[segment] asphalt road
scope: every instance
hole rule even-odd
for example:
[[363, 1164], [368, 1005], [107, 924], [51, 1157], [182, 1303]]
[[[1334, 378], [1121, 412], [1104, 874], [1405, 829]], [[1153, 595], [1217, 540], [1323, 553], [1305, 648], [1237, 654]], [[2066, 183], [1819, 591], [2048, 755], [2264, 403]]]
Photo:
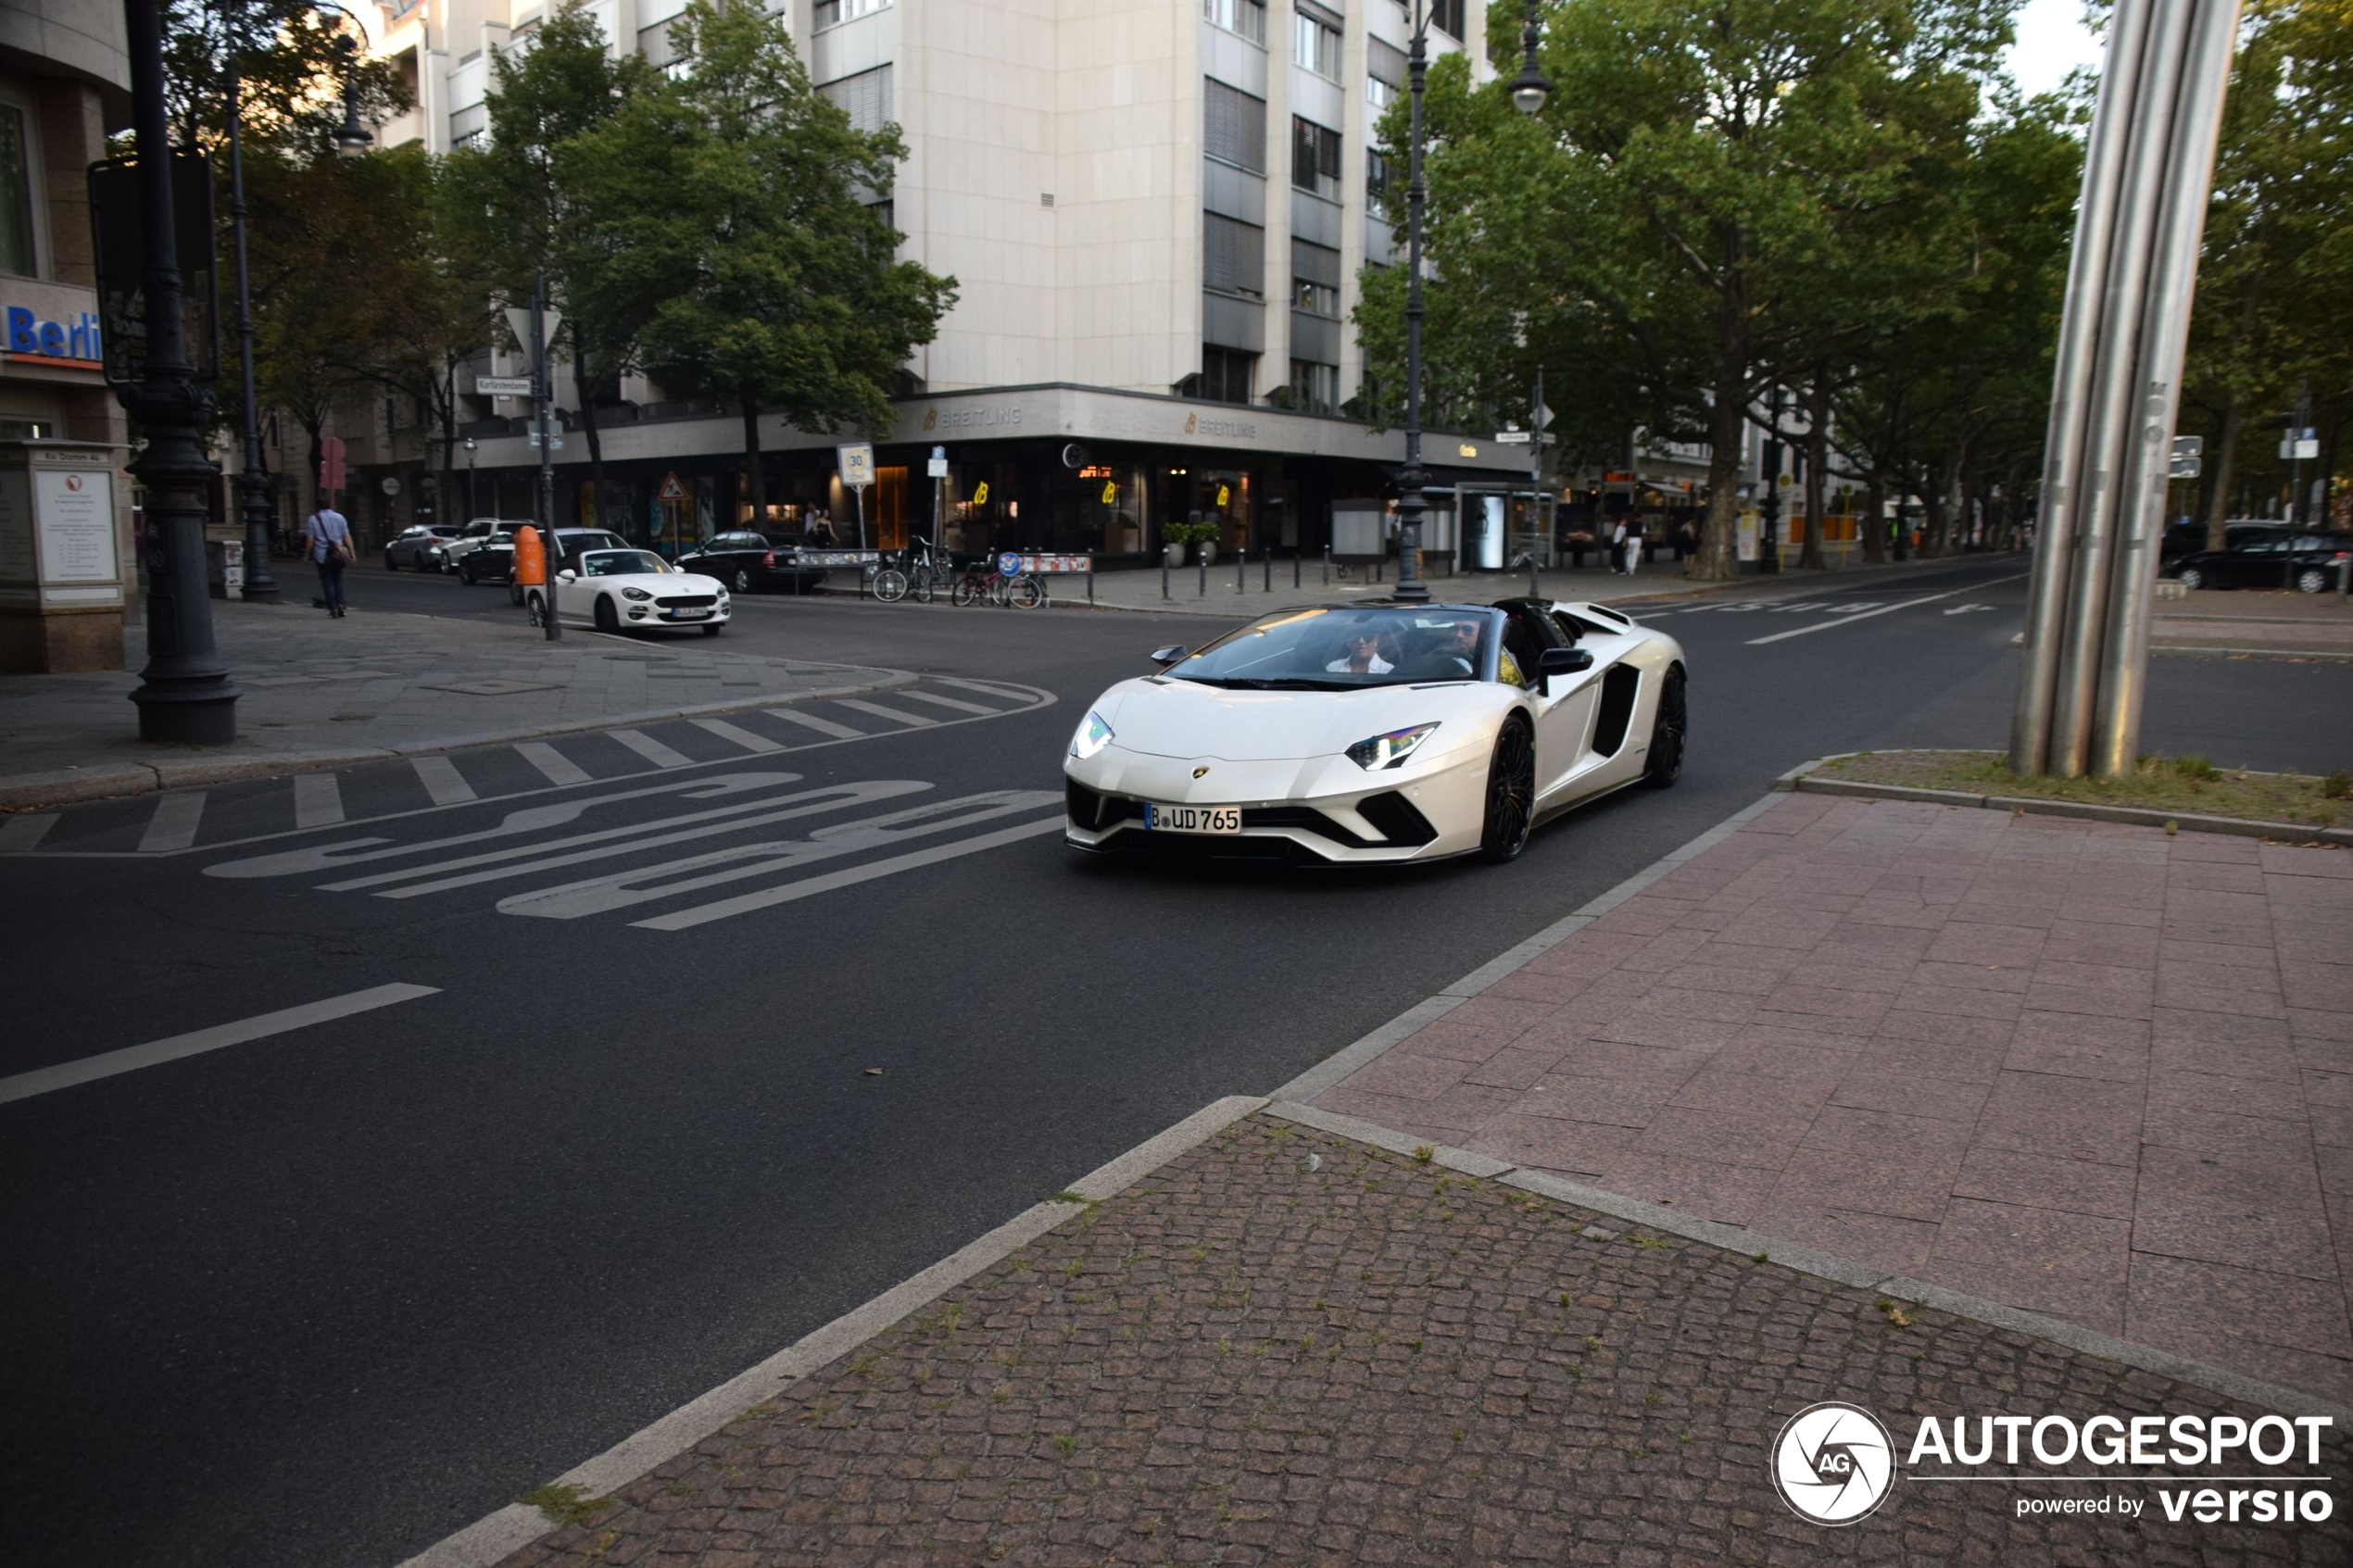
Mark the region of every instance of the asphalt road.
[[[453, 784], [399, 761], [338, 771], [332, 792], [263, 780], [208, 791], [199, 816], [163, 822], [153, 797], [68, 811], [31, 854], [0, 858], [0, 933], [14, 961], [0, 1078], [390, 985], [435, 989], [344, 1017], [0, 1104], [0, 1237], [12, 1279], [0, 1309], [0, 1561], [65, 1564], [388, 1565], [542, 1483], [1221, 1095], [1267, 1090], [1759, 797], [1787, 766], [1830, 750], [2003, 742], [2023, 602], [2022, 563], [1989, 560], [1851, 593], [1657, 614], [1690, 650], [1692, 752], [1677, 789], [1625, 793], [1542, 828], [1519, 864], [1372, 874], [1183, 868], [1081, 859], [1058, 845], [1059, 757], [1088, 698], [1163, 641], [1201, 641], [1209, 622], [1153, 616], [752, 601], [728, 633], [750, 647], [918, 671], [903, 693], [740, 715], [458, 755]], [[2347, 666], [2165, 658], [2153, 670], [2147, 744], [2257, 766], [2343, 767], [2353, 677]], [[356, 607], [511, 615], [497, 590], [355, 573]], [[829, 837], [812, 829], [881, 817], [883, 832]]]

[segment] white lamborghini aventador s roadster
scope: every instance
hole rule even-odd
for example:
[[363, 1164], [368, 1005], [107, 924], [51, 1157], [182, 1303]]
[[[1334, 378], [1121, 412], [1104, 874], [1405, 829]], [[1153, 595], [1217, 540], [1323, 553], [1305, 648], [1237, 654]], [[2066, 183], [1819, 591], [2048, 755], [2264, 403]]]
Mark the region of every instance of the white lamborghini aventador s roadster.
[[1362, 602], [1272, 613], [1194, 650], [1171, 646], [1153, 654], [1160, 672], [1116, 684], [1095, 701], [1072, 737], [1065, 763], [1068, 844], [1082, 848], [1365, 863], [1424, 860], [1475, 852], [1498, 863], [1516, 858], [1544, 816], [1633, 784], [1673, 784], [1681, 771], [1686, 732], [1684, 655], [1677, 641], [1598, 605], [1514, 598], [1490, 606]]

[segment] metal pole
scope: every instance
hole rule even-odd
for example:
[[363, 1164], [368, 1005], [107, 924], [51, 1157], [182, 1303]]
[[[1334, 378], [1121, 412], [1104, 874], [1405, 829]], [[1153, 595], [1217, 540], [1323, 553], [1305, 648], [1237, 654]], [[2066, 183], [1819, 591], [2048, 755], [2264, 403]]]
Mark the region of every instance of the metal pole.
[[553, 528], [554, 490], [552, 470], [553, 422], [552, 394], [546, 359], [545, 306], [546, 284], [544, 268], [540, 269], [531, 304], [531, 345], [535, 404], [539, 432], [537, 508], [545, 564], [543, 591], [546, 607], [544, 634], [546, 641], [560, 640], [561, 633], [558, 609], [558, 571], [560, 557]]
[[271, 562], [272, 509], [268, 476], [263, 470], [257, 409], [254, 332], [249, 285], [246, 207], [241, 152], [241, 64], [237, 39], [230, 40], [226, 91], [229, 113], [228, 144], [231, 181], [231, 205], [242, 395], [242, 459], [237, 489], [245, 532], [243, 596], [248, 602], [282, 602]]
[[1400, 574], [1394, 596], [1405, 602], [1427, 602], [1431, 595], [1420, 576], [1419, 552], [1427, 476], [1421, 461], [1422, 333], [1422, 220], [1426, 194], [1423, 180], [1424, 94], [1426, 85], [1428, 14], [1422, 0], [1415, 0], [1409, 57], [1410, 118], [1408, 205], [1408, 278], [1405, 311], [1407, 362], [1405, 461], [1399, 476]]
[[1323, 584], [1328, 586], [1331, 581], [1332, 546], [1328, 541], [1323, 548]]
[[120, 399], [145, 433], [146, 446], [134, 469], [146, 489], [148, 595], [145, 620], [148, 658], [134, 693], [142, 740], [223, 746], [235, 740], [237, 689], [218, 656], [207, 584], [203, 530], [207, 512], [205, 483], [218, 470], [207, 458], [198, 435], [202, 403], [186, 354], [165, 94], [158, 0], [125, 0], [142, 231], [146, 353], [136, 382], [120, 391]]
[[1170, 565], [1167, 553], [1166, 542], [1164, 540], [1161, 551], [1161, 596], [1164, 601], [1170, 600]]
[[1302, 583], [1302, 552], [1295, 547], [1294, 554], [1294, 589], [1300, 588]]
[[2203, 0], [2176, 47], [2183, 54], [2179, 95], [2171, 101], [2161, 206], [2157, 216], [2149, 286], [2138, 332], [2139, 353], [2133, 383], [2129, 455], [2119, 493], [2116, 558], [2087, 760], [2089, 771], [2109, 777], [2130, 774], [2137, 761], [2158, 550], [2164, 529], [2171, 450], [2196, 273], [2239, 8], [2238, 0]]
[[1271, 593], [1271, 566], [1273, 546], [1271, 543], [1262, 556], [1262, 592]]
[[1235, 590], [1238, 595], [1246, 592], [1245, 573], [1247, 558], [1247, 544], [1238, 546], [1236, 557], [1237, 582]]
[[[2101, 86], [2088, 144], [2054, 379], [2033, 557], [2027, 639], [2013, 726], [2009, 763], [2020, 773], [2041, 773], [2049, 766], [2059, 654], [2073, 568], [2076, 520], [2087, 472], [2086, 421], [2120, 194], [2121, 172], [2133, 136], [2132, 113], [2149, 23], [2147, 0], [2126, 0], [2112, 17]], [[1884, 527], [1884, 519], [1871, 518], [1869, 526]]]

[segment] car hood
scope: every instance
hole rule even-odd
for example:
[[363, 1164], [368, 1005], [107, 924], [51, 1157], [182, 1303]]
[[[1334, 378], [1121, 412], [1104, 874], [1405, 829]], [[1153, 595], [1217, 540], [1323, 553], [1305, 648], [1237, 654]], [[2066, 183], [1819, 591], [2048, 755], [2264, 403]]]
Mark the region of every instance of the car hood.
[[674, 573], [627, 573], [601, 575], [579, 580], [583, 584], [602, 587], [635, 586], [658, 597], [680, 596], [715, 595], [723, 590], [724, 584], [715, 578], [690, 572]]
[[[1215, 758], [1230, 761], [1290, 760], [1337, 755], [1357, 742], [1396, 729], [1457, 718], [1466, 720], [1491, 705], [1479, 700], [1487, 689], [1478, 684], [1373, 687], [1343, 692], [1249, 691], [1209, 687], [1184, 681], [1139, 679], [1111, 689], [1095, 707], [1114, 731], [1114, 744], [1131, 752], [1177, 758]], [[1469, 736], [1472, 728], [1465, 722], [1458, 736], [1440, 736], [1441, 744]]]

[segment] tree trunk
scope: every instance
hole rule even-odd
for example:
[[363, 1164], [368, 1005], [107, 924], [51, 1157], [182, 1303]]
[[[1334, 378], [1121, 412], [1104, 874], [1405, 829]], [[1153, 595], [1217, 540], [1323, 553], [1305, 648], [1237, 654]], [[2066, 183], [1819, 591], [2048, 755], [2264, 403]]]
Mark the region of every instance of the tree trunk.
[[755, 398], [746, 395], [739, 399], [744, 428], [745, 446], [749, 476], [749, 492], [752, 509], [751, 528], [765, 528], [768, 524], [766, 515], [766, 498], [758, 428], [758, 405]]
[[2206, 523], [2206, 549], [2220, 550], [2226, 547], [2226, 522], [2230, 513], [2231, 492], [2234, 475], [2235, 448], [2244, 426], [2244, 415], [2241, 399], [2233, 393], [2225, 407], [2221, 426], [2212, 455]]
[[467, 520], [456, 518], [454, 450], [455, 402], [454, 382], [456, 364], [453, 360], [447, 368], [440, 410], [443, 432], [443, 460], [436, 483], [435, 518], [445, 528]]
[[1829, 447], [1828, 431], [1831, 400], [1827, 368], [1816, 367], [1805, 407], [1808, 421], [1804, 527], [1799, 568], [1820, 570], [1824, 565], [1822, 546], [1826, 509]]
[[1704, 578], [1729, 578], [1737, 574], [1738, 490], [1746, 419], [1748, 366], [1746, 330], [1729, 301], [1722, 311], [1713, 409], [1710, 420], [1709, 501], [1703, 521], [1698, 555], [1690, 574]]
[[1864, 561], [1878, 565], [1885, 559], [1887, 533], [1883, 478], [1875, 466], [1866, 477], [1863, 515], [1856, 524], [1862, 541]]

